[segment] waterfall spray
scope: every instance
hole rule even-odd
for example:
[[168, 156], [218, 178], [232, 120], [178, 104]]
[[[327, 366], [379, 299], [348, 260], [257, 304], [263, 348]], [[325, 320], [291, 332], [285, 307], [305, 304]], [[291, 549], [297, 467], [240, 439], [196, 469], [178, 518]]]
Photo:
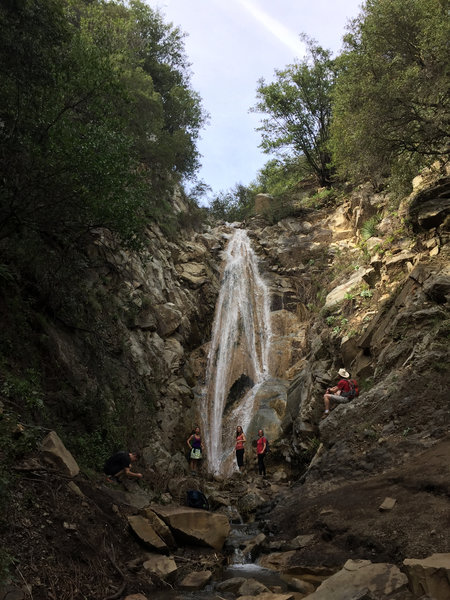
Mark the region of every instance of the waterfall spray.
[[[271, 336], [269, 295], [267, 287], [259, 273], [256, 256], [251, 247], [249, 238], [245, 230], [237, 229], [230, 240], [225, 253], [225, 267], [216, 309], [206, 374], [206, 383], [204, 397], [205, 409], [202, 415], [202, 422], [206, 451], [206, 459], [209, 471], [215, 474], [224, 473], [230, 466], [229, 457], [234, 448], [233, 433], [235, 426], [239, 423], [245, 429], [251, 419], [256, 392], [269, 375], [269, 348]], [[254, 384], [251, 390], [235, 405], [224, 415], [230, 390], [238, 375], [244, 375]]]

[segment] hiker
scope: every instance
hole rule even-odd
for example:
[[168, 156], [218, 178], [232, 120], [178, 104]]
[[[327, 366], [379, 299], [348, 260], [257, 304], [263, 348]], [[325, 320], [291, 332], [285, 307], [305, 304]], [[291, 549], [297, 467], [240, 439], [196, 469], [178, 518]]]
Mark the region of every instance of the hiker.
[[204, 448], [201, 437], [200, 431], [200, 427], [196, 426], [194, 431], [187, 440], [187, 444], [190, 449], [190, 461], [191, 471], [193, 475], [197, 472], [198, 468], [197, 466], [202, 457], [202, 451]]
[[258, 473], [264, 477], [266, 476], [266, 470], [264, 461], [267, 443], [267, 439], [264, 437], [264, 433], [262, 429], [258, 429], [258, 438], [256, 446], [257, 457], [258, 461]]
[[143, 477], [142, 473], [131, 471], [131, 464], [141, 458], [138, 452], [119, 451], [111, 456], [104, 464], [104, 473], [108, 476], [107, 480], [109, 483], [118, 482], [123, 475], [127, 477], [134, 477], [140, 479]]
[[244, 445], [246, 441], [246, 438], [241, 426], [237, 426], [236, 431], [236, 442], [235, 446], [236, 460], [240, 472], [244, 465], [244, 454], [245, 450]]
[[357, 383], [350, 379], [350, 375], [343, 367], [337, 372], [341, 378], [338, 382], [336, 386], [327, 389], [324, 398], [324, 412], [322, 416], [322, 419], [327, 417], [330, 411], [331, 404], [339, 404], [346, 403], [353, 399], [357, 395], [357, 391], [355, 389]]

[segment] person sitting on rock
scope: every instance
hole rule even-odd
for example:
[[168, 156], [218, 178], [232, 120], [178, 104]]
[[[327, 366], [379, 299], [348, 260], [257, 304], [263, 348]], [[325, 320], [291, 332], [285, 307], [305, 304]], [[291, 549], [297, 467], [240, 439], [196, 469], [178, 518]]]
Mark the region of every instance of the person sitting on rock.
[[138, 452], [119, 451], [111, 456], [105, 463], [104, 468], [104, 473], [108, 476], [107, 481], [111, 483], [114, 482], [118, 482], [122, 476], [129, 477], [134, 477], [139, 479], [144, 476], [140, 473], [131, 471], [131, 463], [136, 462], [140, 456]]
[[336, 386], [327, 389], [324, 398], [324, 407], [325, 409], [322, 418], [326, 418], [330, 411], [331, 404], [347, 403], [352, 399], [351, 394], [350, 374], [342, 367], [338, 372], [338, 373], [341, 378], [338, 382]]

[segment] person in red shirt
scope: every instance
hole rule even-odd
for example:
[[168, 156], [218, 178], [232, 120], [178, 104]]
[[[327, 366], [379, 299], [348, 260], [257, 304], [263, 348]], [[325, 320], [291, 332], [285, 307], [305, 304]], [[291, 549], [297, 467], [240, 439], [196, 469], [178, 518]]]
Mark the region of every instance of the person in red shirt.
[[351, 390], [351, 386], [349, 382], [350, 375], [343, 367], [337, 372], [341, 378], [336, 386], [327, 389], [324, 398], [324, 405], [325, 409], [322, 418], [326, 418], [330, 411], [330, 407], [331, 403], [348, 403], [351, 399], [349, 396]]
[[265, 477], [266, 475], [266, 470], [264, 461], [265, 455], [266, 450], [267, 440], [264, 436], [264, 432], [261, 428], [258, 432], [257, 448], [258, 470], [259, 474]]

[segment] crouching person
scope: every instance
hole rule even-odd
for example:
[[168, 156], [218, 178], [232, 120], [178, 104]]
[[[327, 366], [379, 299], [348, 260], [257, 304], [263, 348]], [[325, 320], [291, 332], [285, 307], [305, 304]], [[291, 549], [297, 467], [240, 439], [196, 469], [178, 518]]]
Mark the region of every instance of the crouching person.
[[104, 469], [104, 473], [108, 476], [107, 481], [110, 482], [118, 482], [121, 477], [127, 477], [140, 479], [144, 476], [140, 473], [131, 471], [131, 467], [132, 463], [137, 461], [140, 457], [139, 453], [136, 452], [120, 451], [113, 455], [105, 462]]
[[322, 419], [327, 417], [334, 404], [346, 403], [352, 400], [356, 396], [358, 395], [358, 388], [355, 380], [350, 379], [350, 374], [342, 367], [338, 372], [341, 379], [338, 382], [336, 386], [327, 389], [324, 398], [324, 412], [322, 416]]

